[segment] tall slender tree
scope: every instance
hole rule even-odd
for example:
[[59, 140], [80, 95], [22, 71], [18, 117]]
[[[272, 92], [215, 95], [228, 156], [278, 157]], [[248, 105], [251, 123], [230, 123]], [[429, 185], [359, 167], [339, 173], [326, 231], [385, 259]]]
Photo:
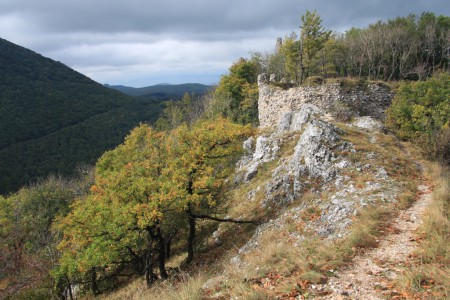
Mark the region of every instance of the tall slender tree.
[[325, 29], [322, 25], [322, 20], [316, 11], [311, 12], [308, 9], [305, 14], [301, 18], [302, 22], [300, 34], [300, 40], [301, 54], [300, 58], [301, 78], [302, 81], [312, 73], [317, 72], [318, 60], [320, 51], [325, 47], [325, 44], [331, 35], [331, 31]]

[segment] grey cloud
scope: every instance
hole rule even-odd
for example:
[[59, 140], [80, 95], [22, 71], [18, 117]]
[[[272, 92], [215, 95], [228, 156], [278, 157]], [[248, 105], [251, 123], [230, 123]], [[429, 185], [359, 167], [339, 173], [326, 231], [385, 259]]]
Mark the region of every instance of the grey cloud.
[[126, 1], [118, 0], [73, 0], [69, 1], [53, 0], [3, 0], [0, 9], [4, 13], [19, 13], [41, 28], [46, 32], [147, 32], [171, 34], [180, 38], [184, 35], [193, 36], [213, 36], [217, 34], [243, 30], [249, 32], [272, 28], [289, 29], [295, 30], [300, 23], [300, 17], [307, 9], [312, 10], [316, 8], [326, 24], [331, 27], [335, 24], [349, 23], [370, 17], [375, 20], [427, 10], [449, 14], [450, 4], [443, 0], [415, 0], [411, 1], [401, 0], [367, 0], [363, 1], [353, 0], [318, 0], [314, 1], [302, 0], [283, 0], [277, 1], [261, 0], [253, 1], [231, 0], [172, 0], [158, 1], [130, 0]]
[[360, 27], [379, 20], [429, 11], [439, 14], [450, 15], [450, 2], [446, 0], [281, 0], [256, 0], [252, 1], [232, 0], [169, 0], [159, 1], [137, 0], [0, 0], [0, 36], [67, 64], [101, 82], [120, 83], [131, 80], [141, 82], [146, 79], [153, 80], [157, 75], [178, 78], [194, 74], [200, 78], [200, 74], [223, 74], [232, 62], [241, 56], [247, 56], [249, 51], [264, 51], [273, 49], [275, 38], [299, 30], [300, 16], [308, 10], [316, 10], [321, 16], [325, 27], [343, 32], [353, 26]]

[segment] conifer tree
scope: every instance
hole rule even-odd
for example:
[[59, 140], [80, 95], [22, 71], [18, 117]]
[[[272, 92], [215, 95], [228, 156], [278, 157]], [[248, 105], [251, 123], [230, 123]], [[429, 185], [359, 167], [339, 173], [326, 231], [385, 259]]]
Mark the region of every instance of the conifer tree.
[[302, 81], [315, 71], [318, 65], [319, 52], [325, 47], [325, 44], [331, 35], [331, 31], [326, 30], [322, 25], [322, 20], [315, 10], [312, 14], [308, 9], [305, 14], [301, 18], [302, 21], [300, 39], [301, 55], [300, 59], [301, 77]]

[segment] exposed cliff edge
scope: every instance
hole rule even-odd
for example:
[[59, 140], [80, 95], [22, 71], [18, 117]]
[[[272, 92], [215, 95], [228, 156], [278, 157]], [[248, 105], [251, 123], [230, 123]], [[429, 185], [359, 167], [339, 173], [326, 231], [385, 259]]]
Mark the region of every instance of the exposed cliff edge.
[[297, 111], [306, 103], [312, 104], [322, 109], [328, 113], [332, 112], [336, 110], [336, 106], [343, 105], [349, 108], [354, 116], [370, 116], [379, 120], [384, 120], [385, 111], [392, 101], [393, 95], [388, 87], [382, 84], [372, 83], [347, 87], [339, 83], [299, 87], [284, 90], [272, 84], [268, 80], [267, 75], [262, 74], [258, 76], [259, 99], [258, 104], [259, 120], [261, 128], [272, 126], [278, 123], [282, 116], [288, 112]]

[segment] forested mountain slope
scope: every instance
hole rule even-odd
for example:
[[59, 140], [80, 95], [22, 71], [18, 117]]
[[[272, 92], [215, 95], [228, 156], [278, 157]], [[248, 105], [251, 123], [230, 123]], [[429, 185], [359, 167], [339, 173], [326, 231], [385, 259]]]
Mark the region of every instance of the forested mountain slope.
[[180, 99], [186, 93], [194, 94], [198, 95], [203, 94], [207, 92], [214, 87], [197, 83], [186, 83], [184, 84], [160, 84], [146, 87], [136, 88], [119, 85], [105, 85], [108, 87], [120, 91], [125, 94], [132, 96], [157, 98], [163, 100], [167, 100]]
[[51, 172], [66, 174], [70, 174], [76, 165], [82, 163], [93, 163], [106, 150], [120, 143], [131, 128], [144, 121], [153, 121], [158, 117], [160, 100], [150, 99], [136, 99], [105, 87], [60, 63], [44, 57], [32, 51], [0, 39], [0, 188], [0, 193], [7, 193], [17, 188]]

